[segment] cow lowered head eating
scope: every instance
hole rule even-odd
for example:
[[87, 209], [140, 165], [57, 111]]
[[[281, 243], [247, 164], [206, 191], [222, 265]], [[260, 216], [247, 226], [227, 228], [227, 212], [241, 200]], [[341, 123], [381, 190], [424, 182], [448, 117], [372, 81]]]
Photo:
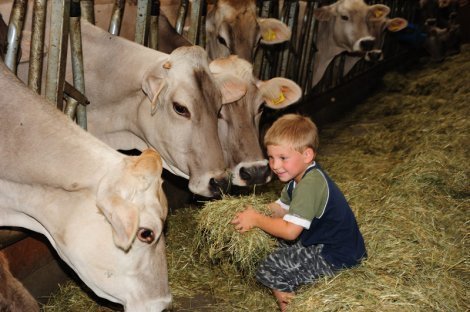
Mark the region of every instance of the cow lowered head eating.
[[145, 150], [141, 156], [124, 156], [79, 127], [50, 103], [28, 88], [12, 74], [4, 64], [0, 62], [0, 150], [0, 226], [22, 227], [45, 235], [58, 254], [78, 275], [83, 282], [100, 297], [123, 305], [126, 311], [163, 311], [171, 302], [168, 279], [163, 226], [167, 213], [167, 201], [162, 189], [162, 160], [154, 150]]

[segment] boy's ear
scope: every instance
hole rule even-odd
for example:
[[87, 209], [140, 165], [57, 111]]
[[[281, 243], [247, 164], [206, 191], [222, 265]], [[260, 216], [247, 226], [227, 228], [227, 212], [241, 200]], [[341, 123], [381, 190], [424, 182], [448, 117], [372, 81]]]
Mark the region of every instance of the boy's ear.
[[303, 151], [303, 155], [304, 157], [305, 163], [310, 163], [314, 160], [315, 156], [315, 153], [313, 149], [309, 147]]

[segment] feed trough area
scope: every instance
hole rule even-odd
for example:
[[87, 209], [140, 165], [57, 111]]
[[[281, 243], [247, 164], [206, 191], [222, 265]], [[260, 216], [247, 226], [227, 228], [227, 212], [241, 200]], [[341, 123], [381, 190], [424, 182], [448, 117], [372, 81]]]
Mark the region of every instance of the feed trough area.
[[[469, 143], [470, 48], [468, 44], [462, 46], [462, 51], [440, 63], [417, 63], [408, 71], [391, 71], [386, 74], [378, 91], [358, 105], [341, 120], [325, 125], [320, 132], [320, 147], [317, 160], [335, 181], [344, 193], [356, 216], [366, 244], [369, 257], [358, 267], [344, 271], [332, 278], [326, 278], [298, 290], [294, 299], [288, 306], [288, 311], [467, 311], [469, 306], [468, 291], [468, 219], [470, 186], [469, 181], [468, 149]], [[268, 290], [254, 280], [252, 267], [259, 259], [259, 249], [249, 249], [246, 244], [265, 242], [270, 246], [269, 238], [254, 233], [238, 234], [226, 221], [247, 203], [257, 200], [261, 204], [277, 198], [282, 185], [274, 180], [269, 185], [255, 188], [252, 193], [241, 197], [229, 196], [217, 201], [204, 202], [173, 210], [167, 220], [166, 231], [170, 289], [174, 298], [173, 311], [276, 311], [277, 304]], [[72, 281], [51, 297], [42, 309], [46, 311], [115, 311], [110, 306], [100, 305]]]

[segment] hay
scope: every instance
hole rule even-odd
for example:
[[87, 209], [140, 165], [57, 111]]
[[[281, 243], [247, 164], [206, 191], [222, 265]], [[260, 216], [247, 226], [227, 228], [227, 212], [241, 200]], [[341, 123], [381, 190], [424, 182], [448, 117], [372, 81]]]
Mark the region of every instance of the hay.
[[276, 199], [272, 192], [260, 195], [244, 196], [236, 197], [226, 196], [220, 200], [207, 202], [197, 215], [197, 232], [195, 238], [195, 243], [202, 255], [207, 257], [213, 263], [218, 263], [221, 261], [227, 261], [235, 266], [240, 272], [249, 277], [252, 277], [259, 261], [265, 258], [269, 253], [273, 251], [278, 242], [275, 239], [260, 229], [256, 228], [242, 234], [236, 231], [230, 221], [235, 217], [236, 213], [244, 210], [247, 205], [252, 205], [255, 210], [265, 215], [271, 214], [266, 205]]
[[[321, 143], [318, 160], [344, 192], [355, 213], [366, 242], [369, 257], [360, 267], [343, 271], [339, 275], [299, 289], [294, 300], [288, 307], [289, 311], [468, 311], [470, 307], [468, 292], [470, 271], [468, 266], [469, 200], [470, 189], [469, 185], [468, 146], [470, 80], [470, 45], [464, 45], [461, 53], [440, 64], [432, 64], [418, 71], [389, 73], [384, 78], [384, 90], [361, 105], [346, 119], [321, 130]], [[199, 261], [197, 250], [190, 248], [193, 256], [192, 262], [175, 264], [179, 267], [178, 277], [186, 277], [181, 282], [170, 273], [171, 287], [180, 289], [174, 301], [182, 302], [184, 291], [194, 294], [210, 294], [214, 305], [191, 309], [195, 311], [274, 311], [277, 307], [271, 295], [262, 285], [248, 282], [238, 270], [224, 262]], [[186, 208], [187, 219], [181, 231], [186, 231], [188, 237], [178, 245], [192, 246], [196, 233], [198, 208]], [[177, 249], [173, 249], [173, 232], [170, 227], [168, 250], [170, 256], [184, 257]], [[180, 211], [168, 218], [180, 218]]]
[[86, 311], [103, 312], [122, 311], [122, 309], [118, 310], [115, 310], [101, 306], [95, 300], [85, 292], [75, 283], [70, 280], [63, 285], [59, 285], [59, 290], [50, 296], [46, 304], [41, 307], [41, 311], [48, 312], [82, 312]]
[[[468, 156], [469, 137], [470, 57], [470, 45], [464, 45], [460, 54], [448, 59], [443, 64], [433, 64], [419, 70], [405, 73], [389, 73], [384, 78], [384, 90], [356, 108], [349, 117], [322, 130], [318, 160], [344, 192], [355, 213], [366, 242], [369, 258], [359, 267], [344, 271], [332, 278], [321, 280], [316, 284], [302, 287], [287, 310], [292, 312], [303, 311], [470, 311], [469, 281], [470, 271], [468, 264], [470, 190]], [[187, 207], [172, 212], [167, 221], [167, 251], [170, 288], [174, 295], [174, 311], [276, 311], [277, 306], [272, 296], [266, 288], [253, 282], [226, 258], [214, 261], [200, 255], [201, 247], [197, 244], [199, 207]], [[267, 193], [277, 196], [280, 190], [277, 183], [276, 187], [266, 186]], [[94, 308], [77, 310], [44, 310], [49, 311], [100, 311]]]

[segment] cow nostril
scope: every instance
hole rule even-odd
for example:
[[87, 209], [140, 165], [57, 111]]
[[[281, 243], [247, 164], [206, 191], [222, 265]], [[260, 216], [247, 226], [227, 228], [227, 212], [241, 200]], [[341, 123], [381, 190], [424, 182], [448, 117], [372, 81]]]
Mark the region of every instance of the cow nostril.
[[213, 178], [212, 177], [209, 181], [209, 184], [211, 188], [211, 190], [215, 196], [222, 195], [220, 194], [227, 193], [229, 190], [229, 184], [228, 179], [224, 178], [219, 179]]
[[363, 51], [368, 51], [372, 50], [373, 47], [375, 42], [376, 41], [372, 40], [368, 39], [370, 40], [363, 40], [360, 42], [360, 46]]
[[242, 179], [246, 181], [248, 181], [252, 179], [252, 177], [248, 170], [248, 169], [244, 168], [246, 167], [241, 167], [239, 171], [240, 177]]
[[370, 61], [379, 61], [381, 58], [382, 53], [378, 52], [372, 52], [368, 53], [368, 54]]

